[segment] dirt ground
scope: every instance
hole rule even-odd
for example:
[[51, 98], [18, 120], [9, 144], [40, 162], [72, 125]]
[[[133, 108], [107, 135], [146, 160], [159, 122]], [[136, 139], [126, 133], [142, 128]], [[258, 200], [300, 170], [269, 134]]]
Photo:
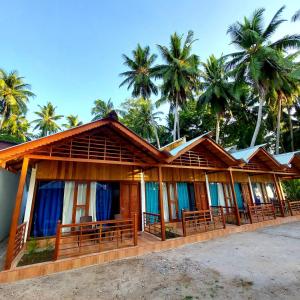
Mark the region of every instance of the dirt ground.
[[257, 230], [256, 232], [236, 234], [227, 237], [186, 246], [177, 249], [114, 262], [104, 265], [94, 266], [10, 284], [0, 285], [0, 299], [7, 299], [148, 299], [290, 299], [300, 299], [300, 222]]

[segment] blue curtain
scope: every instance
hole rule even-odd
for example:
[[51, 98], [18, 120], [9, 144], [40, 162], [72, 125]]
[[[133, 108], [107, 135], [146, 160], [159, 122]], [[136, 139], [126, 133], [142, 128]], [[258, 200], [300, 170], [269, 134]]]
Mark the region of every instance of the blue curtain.
[[97, 221], [101, 221], [108, 220], [112, 219], [111, 213], [112, 201], [112, 188], [111, 184], [107, 183], [97, 183], [96, 188], [96, 217]]
[[40, 182], [38, 186], [37, 195], [35, 203], [35, 207], [33, 219], [33, 236], [36, 237], [54, 236], [56, 233], [57, 221], [62, 219], [62, 213], [64, 193], [64, 181], [48, 181], [46, 182]]
[[241, 186], [239, 183], [234, 183], [234, 187], [236, 195], [238, 206], [239, 209], [244, 209], [244, 204], [242, 195]]
[[217, 183], [210, 183], [209, 186], [211, 200], [211, 204], [212, 206], [216, 206], [220, 205], [218, 203], [218, 188]]
[[154, 182], [146, 182], [145, 186], [146, 194], [146, 212], [157, 214], [159, 213], [159, 207], [158, 190], [159, 188], [158, 183]]
[[194, 185], [193, 183], [188, 183], [189, 198], [189, 202], [190, 210], [196, 210], [195, 198]]
[[189, 196], [188, 187], [187, 183], [177, 183], [177, 187], [178, 203], [179, 219], [181, 219], [182, 211], [182, 209], [189, 210], [190, 210], [190, 201]]

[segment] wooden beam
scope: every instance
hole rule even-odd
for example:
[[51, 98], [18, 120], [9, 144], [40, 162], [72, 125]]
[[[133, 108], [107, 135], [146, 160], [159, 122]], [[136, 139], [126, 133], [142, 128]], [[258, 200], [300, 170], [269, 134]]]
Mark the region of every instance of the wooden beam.
[[159, 187], [159, 204], [160, 208], [161, 226], [161, 235], [162, 241], [166, 240], [165, 229], [164, 211], [163, 198], [163, 192], [162, 175], [162, 169], [159, 165], [158, 169], [158, 173]]
[[16, 197], [15, 205], [11, 223], [9, 239], [7, 249], [5, 268], [6, 270], [10, 269], [13, 259], [14, 248], [15, 244], [15, 240], [18, 223], [19, 216], [20, 212], [23, 195], [25, 182], [26, 182], [26, 178], [28, 167], [29, 162], [29, 158], [28, 157], [24, 157], [20, 176], [18, 188], [17, 192]]
[[274, 173], [273, 176], [276, 192], [278, 197], [280, 212], [281, 212], [281, 216], [283, 217], [285, 216], [284, 209], [282, 201], [284, 201], [283, 196], [281, 193], [281, 191], [279, 185], [277, 176]]
[[136, 162], [127, 162], [117, 161], [107, 160], [87, 159], [79, 158], [59, 157], [53, 156], [35, 155], [29, 155], [28, 157], [31, 159], [42, 160], [61, 161], [79, 162], [90, 163], [108, 164], [119, 165], [139, 166], [152, 166], [152, 164]]
[[236, 210], [237, 225], [239, 225], [240, 227], [241, 223], [240, 218], [238, 205], [235, 191], [234, 186], [234, 181], [232, 172], [230, 169], [229, 173], [230, 177], [230, 184], [232, 191], [233, 198]]

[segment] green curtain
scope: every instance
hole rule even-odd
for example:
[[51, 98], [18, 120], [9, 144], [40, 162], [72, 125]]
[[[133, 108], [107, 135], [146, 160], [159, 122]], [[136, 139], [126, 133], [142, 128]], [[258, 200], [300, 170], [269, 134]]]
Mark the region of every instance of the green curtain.
[[159, 204], [158, 193], [159, 187], [157, 182], [146, 182], [145, 186], [146, 192], [146, 212], [157, 214], [159, 214]]
[[216, 206], [220, 205], [218, 203], [218, 188], [217, 183], [210, 183], [209, 186], [211, 200], [211, 204], [212, 206]]
[[238, 208], [240, 209], [244, 209], [243, 197], [242, 196], [241, 185], [238, 183], [234, 183], [234, 187], [237, 200]]
[[177, 183], [178, 204], [179, 215], [179, 219], [181, 219], [182, 211], [182, 209], [189, 210], [190, 210], [190, 203], [188, 187], [187, 183]]

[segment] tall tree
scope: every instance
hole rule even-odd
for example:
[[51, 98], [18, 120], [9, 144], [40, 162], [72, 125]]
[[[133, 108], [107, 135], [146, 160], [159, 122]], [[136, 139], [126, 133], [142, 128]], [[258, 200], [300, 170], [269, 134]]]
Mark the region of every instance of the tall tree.
[[107, 116], [114, 108], [113, 102], [112, 102], [110, 98], [106, 103], [104, 100], [98, 99], [94, 101], [94, 105], [91, 111], [91, 113], [93, 117], [92, 121], [95, 121], [103, 118]]
[[57, 115], [55, 111], [57, 107], [53, 106], [52, 102], [48, 102], [47, 104], [43, 106], [39, 105], [38, 106], [41, 110], [34, 113], [39, 117], [39, 118], [33, 121], [32, 122], [32, 123], [36, 123], [36, 127], [35, 125], [34, 130], [40, 130], [40, 135], [41, 137], [58, 132], [61, 128], [60, 127], [57, 123], [57, 121], [64, 117], [62, 116], [64, 115]]
[[299, 10], [295, 12], [295, 13], [292, 17], [292, 22], [296, 22], [296, 21], [300, 20], [300, 8]]
[[15, 113], [11, 113], [8, 119], [3, 123], [2, 132], [3, 133], [15, 138], [19, 141], [23, 142], [29, 139], [30, 135], [28, 132], [29, 128], [30, 128], [30, 124], [24, 115], [22, 115]]
[[169, 48], [158, 44], [158, 48], [165, 63], [155, 67], [155, 73], [157, 77], [162, 79], [163, 83], [161, 87], [161, 99], [160, 103], [168, 101], [173, 109], [174, 113], [174, 118], [173, 141], [180, 137], [179, 108], [185, 104], [188, 98], [193, 98], [193, 91], [197, 88], [199, 59], [197, 55], [191, 53], [192, 51], [192, 46], [195, 41], [193, 31], [189, 31], [185, 40], [183, 42], [183, 37], [175, 33], [170, 37], [170, 44]]
[[225, 71], [225, 62], [223, 58], [218, 59], [212, 54], [206, 62], [201, 64], [203, 68], [200, 72], [200, 76], [203, 80], [204, 92], [200, 95], [199, 100], [199, 105], [209, 105], [212, 111], [216, 117], [216, 143], [219, 143], [220, 129], [220, 122], [222, 117], [228, 109], [230, 102], [233, 98], [232, 93], [232, 84], [228, 80], [229, 75]]
[[263, 22], [263, 16], [265, 9], [257, 9], [249, 19], [245, 17], [243, 23], [237, 22], [229, 27], [227, 33], [230, 34], [232, 44], [239, 48], [240, 51], [230, 54], [231, 60], [228, 65], [229, 68], [234, 68], [237, 82], [245, 80], [251, 84], [259, 97], [259, 107], [256, 125], [251, 142], [251, 146], [255, 145], [262, 121], [262, 115], [263, 107], [266, 101], [266, 97], [271, 88], [278, 73], [285, 69], [282, 64], [279, 53], [287, 50], [291, 48], [299, 48], [300, 44], [300, 35], [287, 35], [272, 43], [270, 39], [278, 28], [285, 20], [280, 17], [285, 7], [281, 7], [276, 13], [269, 24], [264, 29]]
[[[133, 58], [129, 58], [127, 55], [123, 54], [124, 64], [129, 70], [122, 73], [119, 75], [125, 78], [120, 85], [121, 86], [127, 85], [127, 89], [132, 89], [132, 97], [142, 97], [149, 100], [152, 94], [156, 95], [158, 94], [158, 90], [153, 80], [154, 76], [153, 65], [157, 57], [155, 54], [150, 54], [150, 46], [142, 47], [138, 44], [135, 50], [132, 51]], [[160, 143], [157, 131], [157, 125], [152, 118], [150, 121], [153, 127], [154, 132], [156, 137], [157, 145], [160, 149]], [[153, 104], [149, 107], [153, 110]], [[154, 114], [151, 112], [151, 116]]]
[[24, 82], [24, 78], [19, 76], [17, 71], [13, 71], [9, 73], [0, 68], [0, 112], [2, 116], [0, 123], [0, 131], [2, 128], [4, 123], [9, 117], [12, 112], [18, 114], [20, 113], [25, 114], [27, 111], [27, 103], [30, 97], [32, 97], [35, 95], [30, 91], [32, 87]]
[[122, 109], [119, 112], [122, 118], [122, 122], [136, 133], [150, 142], [152, 142], [152, 138], [156, 138], [156, 135], [153, 129], [158, 127], [158, 123], [161, 119], [162, 112], [154, 112], [153, 105], [149, 99], [139, 98], [130, 99], [125, 101], [121, 106]]
[[69, 115], [67, 116], [66, 117], [67, 123], [63, 124], [64, 127], [68, 129], [69, 129], [79, 126], [83, 124], [79, 119], [78, 115]]

